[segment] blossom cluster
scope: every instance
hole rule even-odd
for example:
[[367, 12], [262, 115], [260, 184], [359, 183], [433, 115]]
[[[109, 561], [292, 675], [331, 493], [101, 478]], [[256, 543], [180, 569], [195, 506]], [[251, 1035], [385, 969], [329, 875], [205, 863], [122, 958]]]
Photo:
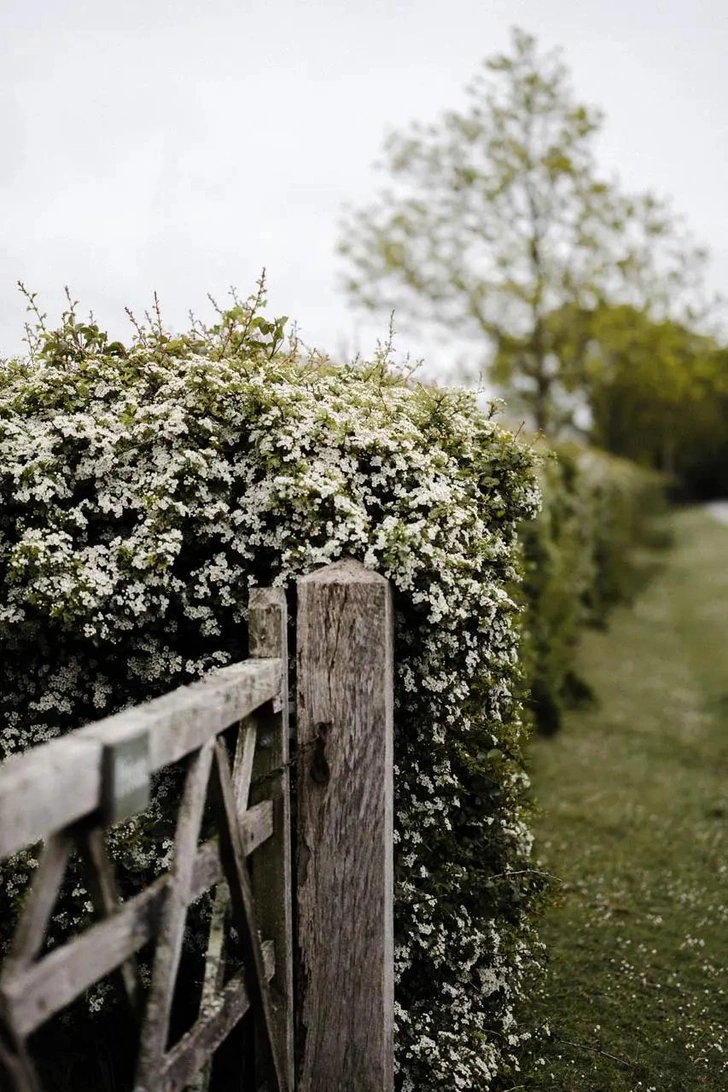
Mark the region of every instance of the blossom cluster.
[[[482, 411], [471, 393], [424, 386], [394, 374], [383, 359], [340, 366], [268, 345], [248, 313], [232, 313], [219, 330], [172, 340], [158, 331], [112, 347], [95, 327], [80, 328], [73, 315], [29, 357], [0, 364], [0, 656], [5, 667], [0, 692], [0, 757], [6, 757], [131, 704], [146, 700], [247, 655], [246, 617], [252, 585], [293, 586], [297, 577], [343, 556], [354, 556], [392, 581], [396, 613], [395, 684], [397, 1083], [401, 1092], [484, 1090], [512, 1063], [520, 1037], [513, 1013], [525, 976], [540, 953], [530, 925], [541, 882], [529, 865], [531, 848], [518, 681], [518, 527], [539, 508], [531, 451]], [[166, 850], [145, 838], [115, 838], [116, 855], [128, 875], [159, 867]], [[2, 875], [1, 916], [23, 888], [21, 865]]]

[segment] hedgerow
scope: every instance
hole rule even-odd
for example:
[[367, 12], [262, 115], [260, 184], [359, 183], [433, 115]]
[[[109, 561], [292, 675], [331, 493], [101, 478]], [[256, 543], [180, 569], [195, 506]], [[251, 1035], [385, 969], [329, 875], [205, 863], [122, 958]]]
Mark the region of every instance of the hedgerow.
[[[421, 386], [391, 370], [386, 349], [373, 360], [339, 367], [284, 340], [283, 321], [267, 322], [252, 299], [219, 313], [219, 323], [172, 338], [158, 320], [138, 326], [127, 344], [112, 342], [93, 322], [81, 322], [72, 306], [57, 331], [36, 328], [29, 353], [0, 367], [0, 654], [3, 664], [0, 753], [5, 757], [245, 657], [247, 603], [251, 585], [292, 586], [298, 576], [347, 554], [390, 578], [396, 614], [396, 1067], [400, 1092], [486, 1090], [514, 1060], [523, 1030], [515, 1025], [514, 1007], [539, 950], [530, 925], [543, 880], [532, 867], [518, 675], [518, 530], [539, 506], [532, 452], [478, 408], [471, 393]], [[158, 867], [169, 846], [154, 844], [142, 823], [113, 841], [124, 882]], [[9, 920], [25, 885], [28, 859], [19, 858], [3, 873], [0, 919]], [[86, 896], [80, 886], [63, 904], [67, 923], [81, 920]]]
[[601, 451], [560, 443], [547, 452], [538, 470], [543, 504], [538, 517], [524, 524], [519, 532], [524, 549], [524, 579], [519, 593], [525, 605], [524, 636], [521, 651], [529, 705], [539, 729], [547, 735], [558, 730], [565, 707], [591, 700], [590, 684], [579, 676], [575, 662], [580, 632], [585, 625], [603, 626], [613, 605], [630, 601], [639, 589], [644, 573], [635, 559], [637, 549], [654, 543], [656, 520], [665, 506], [665, 478]]

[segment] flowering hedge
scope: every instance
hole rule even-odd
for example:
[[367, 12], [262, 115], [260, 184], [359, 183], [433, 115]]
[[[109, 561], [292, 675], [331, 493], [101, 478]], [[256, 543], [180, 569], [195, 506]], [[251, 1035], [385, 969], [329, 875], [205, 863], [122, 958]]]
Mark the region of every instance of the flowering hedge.
[[522, 657], [529, 704], [540, 730], [549, 735], [559, 728], [564, 707], [591, 699], [589, 683], [579, 677], [574, 663], [579, 634], [584, 625], [604, 625], [611, 608], [617, 603], [630, 601], [639, 587], [643, 573], [635, 559], [635, 549], [654, 542], [656, 519], [665, 507], [665, 481], [662, 476], [607, 454], [575, 445], [559, 444], [543, 460], [539, 472], [543, 508], [536, 519], [525, 523], [519, 533], [524, 546], [524, 580], [520, 593], [526, 605]]
[[[420, 386], [392, 373], [385, 356], [339, 368], [283, 344], [282, 323], [268, 323], [249, 301], [221, 314], [219, 324], [172, 339], [156, 321], [123, 346], [69, 311], [57, 332], [38, 330], [31, 354], [0, 366], [0, 654], [3, 664], [1, 753], [4, 757], [246, 656], [246, 608], [251, 584], [292, 586], [297, 576], [348, 554], [391, 578], [396, 608], [396, 864], [397, 1086], [402, 1092], [489, 1089], [496, 1075], [513, 1064], [520, 1034], [512, 1015], [525, 973], [538, 954], [530, 923], [542, 880], [529, 866], [530, 844], [522, 758], [523, 730], [514, 688], [518, 676], [516, 606], [510, 591], [518, 581], [518, 529], [539, 504], [530, 452], [479, 410], [471, 394]], [[137, 830], [138, 838], [116, 838], [116, 855], [126, 877], [155, 865], [151, 846]], [[9, 915], [25, 883], [22, 859], [3, 877], [0, 918]], [[77, 906], [69, 893], [68, 919], [82, 912], [83, 892]]]

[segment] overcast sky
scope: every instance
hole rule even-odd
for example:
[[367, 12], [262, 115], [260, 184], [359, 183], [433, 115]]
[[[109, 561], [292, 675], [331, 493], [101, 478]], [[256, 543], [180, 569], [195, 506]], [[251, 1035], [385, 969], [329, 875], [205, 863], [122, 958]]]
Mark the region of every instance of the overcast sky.
[[[604, 170], [617, 171], [626, 187], [668, 194], [712, 253], [711, 287], [728, 288], [728, 3], [724, 0], [434, 0], [66, 0], [0, 0], [0, 355], [20, 351], [25, 307], [14, 286], [19, 278], [38, 291], [51, 318], [59, 315], [63, 284], [116, 335], [125, 331], [124, 305], [142, 313], [157, 289], [168, 324], [180, 327], [191, 309], [205, 317], [207, 292], [222, 299], [233, 283], [247, 296], [263, 266], [268, 270], [270, 311], [295, 317], [305, 342], [333, 352], [370, 351], [387, 324], [364, 321], [351, 310], [338, 286], [341, 270], [335, 249], [342, 204], [363, 202], [384, 181], [372, 168], [387, 130], [464, 103], [463, 88], [485, 56], [509, 48], [509, 28], [515, 23], [538, 37], [541, 49], [562, 45], [579, 99], [603, 107], [608, 117], [599, 145]], [[431, 371], [453, 353], [402, 333], [398, 349], [427, 355]]]

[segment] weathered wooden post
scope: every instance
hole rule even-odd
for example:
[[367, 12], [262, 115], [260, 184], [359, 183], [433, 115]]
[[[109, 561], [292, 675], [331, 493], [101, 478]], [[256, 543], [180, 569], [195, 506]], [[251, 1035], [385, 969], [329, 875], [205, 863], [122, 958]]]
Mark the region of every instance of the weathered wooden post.
[[387, 580], [355, 561], [345, 559], [298, 581], [298, 671], [297, 735], [298, 739], [297, 898], [299, 962], [297, 988], [297, 1092], [391, 1092], [393, 1085], [393, 631], [391, 592]]
[[[274, 835], [256, 852], [252, 882], [258, 908], [258, 922], [264, 937], [274, 940], [276, 969], [272, 984], [273, 1016], [287, 1092], [293, 1092], [294, 1084], [291, 833], [289, 774], [288, 644], [286, 597], [282, 588], [251, 590], [250, 603], [249, 638], [251, 658], [281, 658], [283, 663], [281, 691], [278, 699], [264, 707], [258, 712], [257, 739], [253, 768], [252, 801], [272, 799]], [[255, 787], [256, 780], [261, 783], [260, 790]]]

